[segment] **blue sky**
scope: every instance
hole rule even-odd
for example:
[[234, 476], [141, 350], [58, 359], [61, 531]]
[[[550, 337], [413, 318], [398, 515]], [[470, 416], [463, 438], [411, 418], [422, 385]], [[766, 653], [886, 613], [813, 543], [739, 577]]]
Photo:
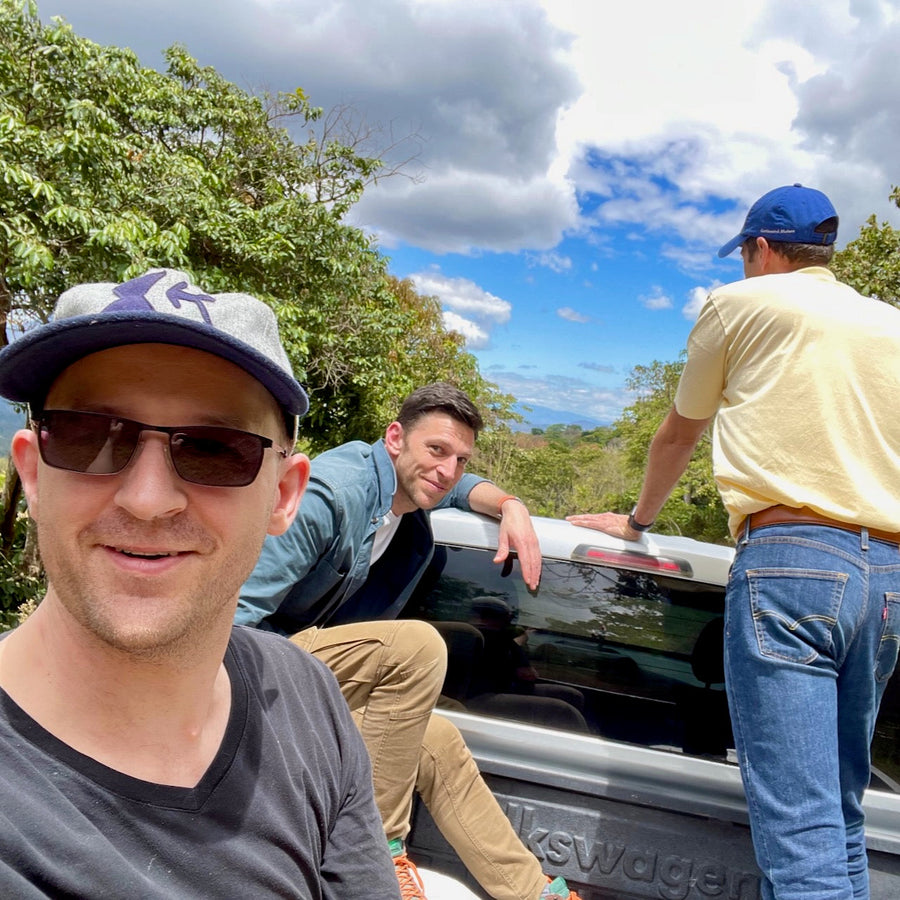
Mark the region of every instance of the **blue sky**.
[[[627, 235], [621, 228], [607, 231], [610, 249], [600, 249], [578, 238], [565, 238], [554, 250], [524, 254], [503, 253], [469, 256], [450, 254], [438, 257], [404, 245], [388, 251], [394, 273], [411, 276], [421, 292], [445, 298], [445, 321], [469, 337], [469, 348], [477, 355], [482, 373], [522, 400], [610, 422], [621, 409], [623, 380], [635, 365], [676, 359], [686, 340], [694, 315], [691, 299], [698, 280], [677, 270], [661, 255], [662, 239]], [[734, 260], [709, 265], [721, 283], [740, 277], [740, 265]]]
[[900, 144], [900, 65], [900, 0], [737, 0], [725, 6], [718, 0], [635, 0], [619, 5], [587, 0], [196, 0], [164, 0], [134, 4], [111, 0], [38, 0], [41, 16], [61, 15], [81, 34], [99, 42], [132, 47], [146, 65], [162, 66], [162, 50], [176, 41], [247, 90], [305, 90], [315, 106], [352, 108], [359, 133], [371, 133], [371, 148], [393, 163], [407, 159], [404, 172], [368, 189], [352, 220], [375, 235], [396, 276], [411, 278], [421, 292], [440, 297], [447, 325], [463, 333], [484, 374], [521, 401], [611, 422], [631, 399], [624, 385], [633, 366], [677, 359], [701, 303], [711, 287], [741, 277], [738, 259], [717, 260], [715, 250], [740, 229], [746, 209], [761, 193], [781, 184], [801, 182], [828, 192], [841, 217], [838, 246], [855, 237], [869, 214], [898, 227], [900, 215], [887, 199], [897, 175], [896, 149]]

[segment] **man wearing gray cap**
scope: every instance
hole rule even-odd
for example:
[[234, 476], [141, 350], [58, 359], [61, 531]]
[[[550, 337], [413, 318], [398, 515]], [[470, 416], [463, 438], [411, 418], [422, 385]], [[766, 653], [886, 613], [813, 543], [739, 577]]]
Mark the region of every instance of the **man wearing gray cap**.
[[718, 251], [723, 257], [740, 247], [746, 280], [712, 291], [688, 339], [688, 355], [672, 409], [653, 439], [640, 498], [629, 516], [610, 513], [569, 517], [571, 521], [637, 542], [650, 527], [685, 467], [702, 432], [715, 419], [712, 465], [738, 548], [726, 593], [726, 684], [764, 898], [819, 900], [869, 896], [862, 799], [870, 778], [870, 746], [880, 699], [897, 661], [900, 624], [900, 422], [895, 408], [900, 388], [900, 310], [861, 295], [837, 281], [828, 269], [839, 222], [831, 202], [821, 192], [795, 184], [773, 189], [752, 205], [740, 233]]
[[14, 434], [11, 455], [21, 476], [48, 577], [47, 594], [31, 617], [0, 640], [0, 805], [7, 819], [0, 835], [0, 896], [21, 898], [51, 896], [211, 897], [396, 898], [400, 894], [374, 802], [368, 756], [331, 672], [311, 656], [275, 635], [231, 626], [240, 587], [253, 567], [265, 535], [282, 533], [292, 521], [308, 476], [308, 459], [292, 452], [297, 417], [307, 411], [307, 398], [292, 374], [268, 306], [245, 294], [206, 295], [179, 272], [158, 269], [123, 284], [82, 285], [62, 294], [52, 323], [32, 329], [0, 353], [0, 395], [30, 405], [32, 425]]

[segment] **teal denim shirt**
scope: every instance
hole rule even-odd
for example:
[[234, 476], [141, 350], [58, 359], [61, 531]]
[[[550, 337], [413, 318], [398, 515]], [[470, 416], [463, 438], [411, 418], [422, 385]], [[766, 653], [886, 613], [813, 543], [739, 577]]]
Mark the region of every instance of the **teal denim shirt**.
[[[294, 522], [283, 535], [266, 537], [257, 565], [242, 589], [234, 623], [254, 625], [290, 635], [312, 625], [326, 625], [365, 582], [368, 576], [375, 532], [390, 508], [396, 488], [396, 473], [382, 439], [371, 445], [357, 441], [341, 445], [312, 459], [310, 480]], [[368, 619], [394, 619], [402, 609], [431, 559], [434, 546], [427, 514], [421, 511], [404, 515], [415, 536], [404, 541], [402, 565], [409, 578], [403, 575], [396, 595], [386, 599], [384, 607], [364, 616]], [[483, 479], [467, 473], [438, 506], [469, 509], [468, 494]]]

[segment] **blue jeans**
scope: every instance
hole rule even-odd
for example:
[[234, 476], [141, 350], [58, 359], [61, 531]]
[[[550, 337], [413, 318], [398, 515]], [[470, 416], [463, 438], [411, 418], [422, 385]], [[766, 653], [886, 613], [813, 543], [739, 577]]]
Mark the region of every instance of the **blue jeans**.
[[868, 879], [861, 800], [870, 778], [870, 748], [878, 707], [887, 681], [896, 665], [900, 643], [900, 547], [862, 535], [821, 525], [787, 524], [755, 528], [740, 539], [727, 590], [725, 654], [727, 688], [737, 751], [748, 804], [754, 847], [763, 876], [762, 891], [765, 900], [831, 900], [868, 897]]

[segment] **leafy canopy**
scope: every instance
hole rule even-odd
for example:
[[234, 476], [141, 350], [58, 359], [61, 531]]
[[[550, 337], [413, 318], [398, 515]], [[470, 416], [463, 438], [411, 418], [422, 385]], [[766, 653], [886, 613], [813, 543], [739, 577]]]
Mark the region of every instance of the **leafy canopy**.
[[[76, 283], [125, 280], [156, 266], [175, 267], [211, 292], [241, 291], [253, 294], [274, 307], [295, 373], [310, 391], [311, 411], [302, 428], [303, 448], [314, 453], [352, 438], [375, 440], [407, 394], [426, 381], [450, 380], [469, 392], [494, 424], [513, 417], [511, 400], [482, 378], [461, 337], [444, 329], [439, 303], [388, 275], [387, 260], [363, 231], [345, 224], [345, 215], [369, 184], [398, 173], [364, 151], [370, 134], [342, 108], [326, 115], [311, 105], [302, 89], [273, 96], [249, 94], [195, 60], [178, 44], [165, 51], [165, 72], [143, 67], [129, 49], [100, 46], [77, 35], [61, 19], [42, 24], [34, 0], [0, 0], [0, 345], [25, 328], [48, 317], [59, 294]], [[11, 469], [0, 511], [0, 608], [10, 610], [42, 589], [40, 566], [22, 508], [20, 481]]]
[[310, 390], [313, 411], [303, 429], [310, 450], [322, 449], [352, 437], [374, 439], [390, 419], [402, 398], [425, 380], [450, 379], [502, 413], [510, 407], [481, 376], [459, 337], [444, 331], [438, 304], [387, 275], [387, 261], [362, 231], [344, 224], [345, 214], [383, 169], [380, 160], [362, 155], [354, 134], [342, 141], [331, 116], [320, 138], [314, 132], [323, 112], [311, 106], [302, 89], [274, 96], [249, 94], [197, 62], [178, 44], [165, 51], [166, 72], [142, 67], [130, 49], [100, 46], [77, 35], [60, 19], [44, 26], [30, 0], [0, 0], [0, 322], [13, 330], [46, 318], [60, 292], [79, 282], [124, 280], [157, 265], [181, 268], [209, 291], [247, 291], [274, 306], [295, 372]]
[[[900, 306], [900, 232], [885, 222], [878, 226], [876, 218], [873, 214], [863, 226], [858, 237], [847, 245], [845, 249], [836, 253], [831, 267], [839, 279], [849, 284], [865, 295], [877, 298], [894, 306]], [[894, 187], [889, 198], [900, 208], [900, 187]]]

